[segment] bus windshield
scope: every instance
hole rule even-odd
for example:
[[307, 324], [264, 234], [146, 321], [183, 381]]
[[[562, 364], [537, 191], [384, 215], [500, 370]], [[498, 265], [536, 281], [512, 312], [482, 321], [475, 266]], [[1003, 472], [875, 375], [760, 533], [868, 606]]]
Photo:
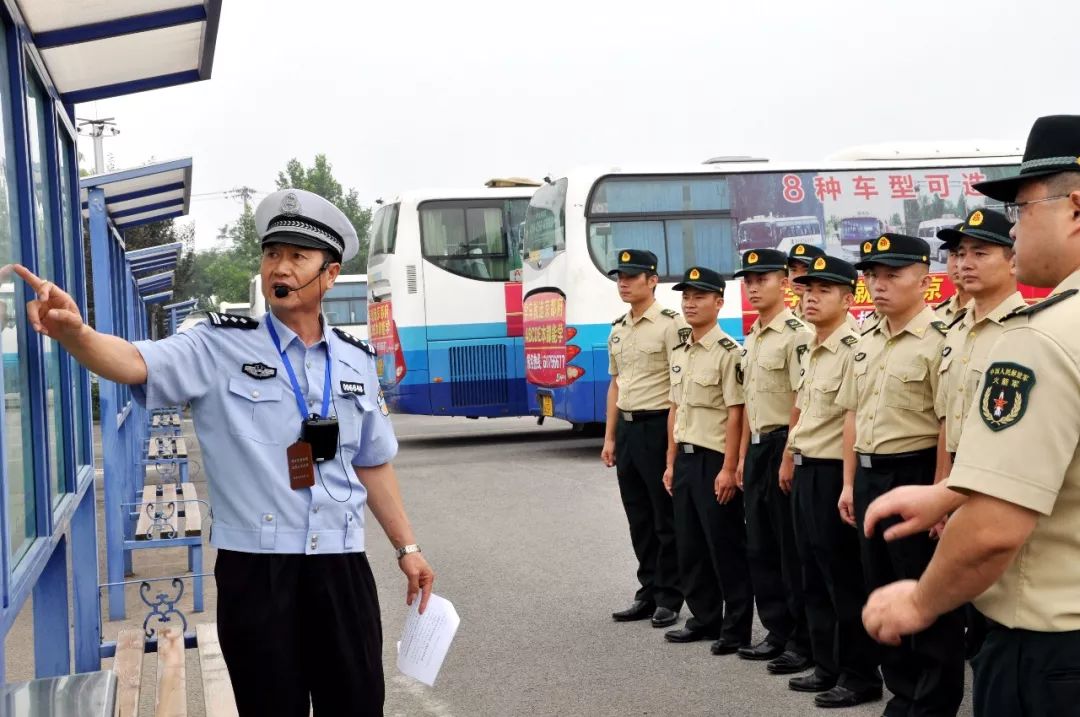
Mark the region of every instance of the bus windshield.
[[568, 181], [564, 177], [551, 184], [546, 184], [537, 190], [529, 204], [525, 219], [524, 255], [526, 262], [539, 269], [541, 262], [545, 262], [557, 253], [565, 250], [565, 201]]
[[424, 201], [419, 208], [422, 247], [424, 258], [450, 272], [474, 279], [485, 280], [508, 281], [520, 262], [512, 256], [516, 251], [518, 232], [529, 199], [521, 198], [501, 200], [444, 200]]
[[812, 236], [820, 235], [820, 223], [815, 219], [797, 222], [793, 221], [781, 222], [777, 222], [777, 226], [778, 232], [781, 238]]
[[745, 222], [739, 226], [739, 238], [741, 244], [758, 244], [771, 246], [774, 239], [772, 232], [772, 227], [769, 223], [761, 222]]
[[370, 241], [369, 256], [375, 256], [394, 253], [397, 230], [397, 224], [399, 204], [395, 203], [380, 208], [373, 217], [370, 233]]
[[334, 326], [366, 325], [368, 321], [367, 314], [367, 282], [338, 282], [323, 296], [322, 309], [329, 323]]
[[876, 238], [881, 230], [881, 226], [880, 221], [872, 217], [861, 217], [844, 219], [841, 224], [841, 234], [845, 239], [854, 240], [859, 240]]

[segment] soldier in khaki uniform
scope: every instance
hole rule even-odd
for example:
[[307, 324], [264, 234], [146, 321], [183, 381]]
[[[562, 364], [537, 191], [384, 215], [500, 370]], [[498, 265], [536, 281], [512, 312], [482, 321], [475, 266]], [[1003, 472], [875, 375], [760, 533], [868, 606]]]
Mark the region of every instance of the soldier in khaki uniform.
[[744, 278], [749, 302], [760, 314], [747, 335], [742, 367], [745, 377], [745, 406], [741, 458], [751, 573], [759, 617], [769, 634], [760, 644], [738, 650], [740, 657], [753, 660], [770, 660], [768, 670], [775, 674], [789, 674], [810, 668], [810, 648], [801, 593], [801, 569], [794, 537], [788, 491], [794, 464], [785, 449], [800, 372], [799, 359], [813, 335], [784, 305], [783, 298], [787, 283], [785, 254], [775, 250], [756, 250], [743, 254], [741, 270], [735, 274]]
[[1080, 296], [1080, 116], [1050, 116], [1035, 121], [1018, 176], [976, 184], [978, 190], [1003, 203], [1012, 222], [1018, 280], [1032, 286], [1055, 287], [1049, 299], [1013, 314], [993, 350], [971, 415], [965, 425], [956, 460], [945, 488], [901, 489], [879, 499], [867, 512], [867, 531], [888, 516], [902, 514], [904, 521], [885, 530], [889, 539], [925, 529], [953, 510], [933, 560], [919, 581], [901, 581], [873, 593], [864, 611], [864, 622], [873, 637], [892, 644], [969, 600], [990, 620], [990, 630], [974, 662], [973, 706], [976, 717], [1027, 715], [1075, 715], [1080, 707], [1080, 444], [1080, 335], [1075, 328]]
[[[863, 516], [870, 501], [899, 485], [930, 485], [940, 478], [938, 446], [943, 433], [940, 415], [934, 410], [945, 327], [925, 304], [924, 296], [929, 283], [929, 247], [922, 238], [889, 233], [863, 244], [858, 268], [867, 270], [876, 306], [884, 318], [863, 336], [836, 401], [845, 411], [845, 486], [839, 505], [842, 517], [852, 525], [862, 526]], [[948, 613], [903, 646], [882, 651], [882, 668], [885, 684], [894, 695], [886, 706], [885, 715], [952, 715], [958, 709], [963, 696], [963, 618], [959, 612]], [[902, 578], [917, 578], [933, 556], [934, 543], [927, 533], [888, 543], [879, 537], [860, 539], [863, 569], [868, 591]]]
[[[948, 255], [946, 267], [946, 272], [954, 287], [954, 294], [947, 299], [934, 306], [933, 310], [938, 319], [950, 326], [967, 305], [971, 297], [965, 288], [960, 276], [957, 246], [943, 244], [943, 248], [947, 249]], [[941, 238], [943, 234], [960, 228], [963, 224], [956, 227], [938, 232], [938, 238]]]
[[736, 483], [743, 405], [742, 371], [740, 367], [741, 347], [720, 329], [716, 319], [722, 306], [725, 283], [720, 274], [703, 267], [691, 267], [674, 289], [683, 292], [682, 310], [694, 333], [672, 353], [668, 461], [664, 482], [673, 496], [681, 584], [687, 605], [693, 614], [684, 627], [664, 635], [671, 642], [687, 642], [713, 638], [712, 654], [730, 654], [750, 642], [753, 619], [753, 599], [747, 558], [743, 500]]
[[616, 622], [651, 618], [654, 627], [666, 627], [676, 623], [682, 603], [675, 542], [672, 501], [663, 484], [667, 447], [667, 421], [670, 387], [670, 352], [690, 334], [690, 329], [678, 314], [657, 304], [654, 294], [658, 281], [656, 257], [652, 252], [631, 249], [619, 251], [619, 265], [609, 273], [616, 276], [621, 299], [630, 305], [630, 311], [613, 322], [608, 342], [610, 381], [607, 400], [607, 421], [601, 459], [609, 467], [616, 466], [621, 497], [629, 523], [632, 544], [639, 564], [637, 574], [641, 586], [629, 608], [612, 614]]
[[794, 280], [805, 287], [806, 319], [817, 331], [802, 359], [802, 380], [796, 403], [797, 420], [787, 443], [795, 462], [792, 496], [795, 532], [803, 568], [803, 587], [814, 667], [813, 673], [791, 679], [788, 686], [795, 691], [818, 692], [814, 702], [820, 707], [847, 707], [882, 698], [877, 649], [862, 626], [861, 613], [865, 591], [856, 531], [842, 521], [836, 509], [843, 487], [843, 436], [844, 412], [835, 400], [857, 350], [858, 334], [846, 323], [859, 273], [850, 263], [834, 257], [818, 257], [808, 273]]
[[803, 320], [804, 305], [802, 300], [804, 293], [804, 285], [798, 283], [794, 279], [807, 273], [811, 264], [816, 258], [825, 254], [824, 250], [814, 245], [801, 243], [797, 243], [792, 246], [788, 253], [787, 260], [787, 274], [792, 292], [798, 297], [799, 301], [792, 310], [797, 319]]

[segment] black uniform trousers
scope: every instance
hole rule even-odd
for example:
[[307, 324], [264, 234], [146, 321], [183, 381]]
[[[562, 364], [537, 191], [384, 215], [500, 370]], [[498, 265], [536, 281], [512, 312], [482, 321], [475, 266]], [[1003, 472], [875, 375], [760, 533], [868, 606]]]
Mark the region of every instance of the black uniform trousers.
[[[964, 618], [961, 610], [955, 610], [940, 617], [926, 630], [904, 639], [899, 647], [881, 646], [882, 671], [886, 686], [894, 694], [885, 711], [885, 715], [955, 715], [962, 700], [964, 688]], [[874, 467], [857, 469], [854, 490], [854, 503], [867, 593], [898, 580], [919, 578], [931, 560], [936, 544], [926, 532], [887, 543], [881, 536], [886, 529], [901, 519], [895, 516], [879, 523], [872, 538], [865, 538], [863, 527], [867, 507], [874, 499], [896, 487], [904, 485], [929, 485], [933, 483], [936, 461], [936, 449], [930, 448], [900, 459], [871, 457]]]
[[686, 628], [743, 645], [750, 642], [753, 619], [753, 598], [746, 548], [746, 535], [742, 494], [737, 492], [733, 499], [722, 505], [715, 499], [714, 482], [724, 463], [723, 453], [696, 446], [693, 453], [684, 453], [681, 446], [674, 465], [674, 515], [682, 593], [693, 616], [686, 623]]
[[218, 590], [217, 618], [220, 644], [233, 687], [240, 717], [307, 717], [312, 706], [316, 717], [382, 716], [384, 699], [381, 619], [375, 583], [365, 553], [315, 555], [246, 553], [219, 549], [214, 571]]
[[663, 474], [666, 468], [667, 436], [667, 411], [648, 417], [640, 417], [629, 423], [620, 415], [616, 429], [616, 467], [619, 489], [629, 525], [632, 545], [638, 561], [637, 577], [641, 586], [635, 598], [678, 612], [682, 605], [682, 595], [679, 589], [678, 560], [673, 522], [673, 507], [671, 497], [663, 486]]
[[794, 512], [794, 529], [802, 564], [803, 591], [812, 654], [817, 674], [857, 693], [862, 693], [881, 686], [877, 645], [868, 635], [862, 623], [862, 609], [867, 599], [856, 530], [842, 521], [837, 505], [843, 488], [843, 461], [803, 458], [804, 464], [796, 466], [791, 498]]
[[988, 620], [988, 629], [984, 643], [972, 662], [974, 673], [973, 700], [974, 714], [980, 717], [1030, 717], [1080, 715], [1080, 631], [1050, 633], [1007, 628]]
[[808, 657], [810, 648], [802, 591], [802, 571], [794, 534], [790, 497], [779, 488], [779, 470], [787, 437], [787, 428], [761, 435], [761, 442], [749, 445], [745, 460], [743, 477], [747, 526], [748, 550], [753, 588], [759, 619], [768, 631], [767, 642]]

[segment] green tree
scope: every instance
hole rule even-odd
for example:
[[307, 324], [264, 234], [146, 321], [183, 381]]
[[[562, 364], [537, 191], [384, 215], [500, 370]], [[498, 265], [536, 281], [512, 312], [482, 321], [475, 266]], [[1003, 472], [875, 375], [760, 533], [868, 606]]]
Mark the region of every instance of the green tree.
[[340, 209], [353, 225], [359, 239], [360, 249], [357, 256], [343, 265], [341, 273], [365, 273], [369, 246], [368, 233], [371, 221], [371, 209], [361, 206], [357, 190], [350, 188], [346, 191], [333, 175], [332, 166], [324, 153], [316, 154], [313, 166], [305, 168], [296, 158], [289, 160], [284, 171], [279, 172], [276, 184], [278, 189], [295, 188], [306, 190], [322, 196]]

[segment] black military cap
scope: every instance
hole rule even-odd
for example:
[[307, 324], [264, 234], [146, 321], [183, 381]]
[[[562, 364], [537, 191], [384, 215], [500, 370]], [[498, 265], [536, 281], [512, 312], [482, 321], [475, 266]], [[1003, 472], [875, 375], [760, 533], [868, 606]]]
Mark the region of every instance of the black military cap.
[[974, 184], [974, 188], [988, 197], [1005, 202], [1013, 202], [1023, 182], [1068, 171], [1080, 171], [1080, 115], [1055, 115], [1041, 117], [1036, 120], [1029, 134], [1021, 166], [1018, 175], [1002, 179], [985, 181]]
[[724, 295], [725, 281], [719, 273], [705, 267], [691, 267], [684, 273], [682, 281], [672, 288], [676, 291], [683, 291], [690, 288], [696, 288], [704, 291], [717, 292]]
[[919, 263], [929, 265], [929, 245], [924, 239], [895, 233], [887, 233], [881, 235], [878, 239], [865, 241], [861, 246], [860, 261], [853, 266], [860, 270], [868, 268], [874, 264], [880, 264], [896, 267], [901, 267]]
[[985, 209], [978, 209], [971, 212], [963, 223], [954, 228], [941, 229], [936, 236], [943, 241], [943, 246], [947, 249], [954, 249], [959, 245], [964, 236], [1009, 247], [1013, 247], [1013, 241], [1009, 234], [1013, 225], [1001, 212]]
[[628, 249], [623, 249], [618, 252], [618, 266], [606, 273], [610, 276], [620, 273], [635, 275], [642, 273], [657, 273], [658, 259], [654, 253], [646, 250]]
[[787, 261], [788, 267], [794, 262], [798, 262], [810, 266], [816, 258], [825, 255], [825, 251], [821, 248], [812, 244], [798, 243], [793, 245], [788, 254]]
[[855, 289], [858, 279], [858, 272], [853, 265], [842, 259], [826, 255], [821, 255], [816, 258], [810, 266], [807, 273], [793, 279], [794, 283], [808, 284], [814, 281], [821, 281], [839, 284]]
[[787, 271], [787, 257], [783, 252], [772, 249], [750, 250], [742, 255], [742, 269], [735, 273], [736, 278], [751, 273], [766, 273], [774, 271]]

